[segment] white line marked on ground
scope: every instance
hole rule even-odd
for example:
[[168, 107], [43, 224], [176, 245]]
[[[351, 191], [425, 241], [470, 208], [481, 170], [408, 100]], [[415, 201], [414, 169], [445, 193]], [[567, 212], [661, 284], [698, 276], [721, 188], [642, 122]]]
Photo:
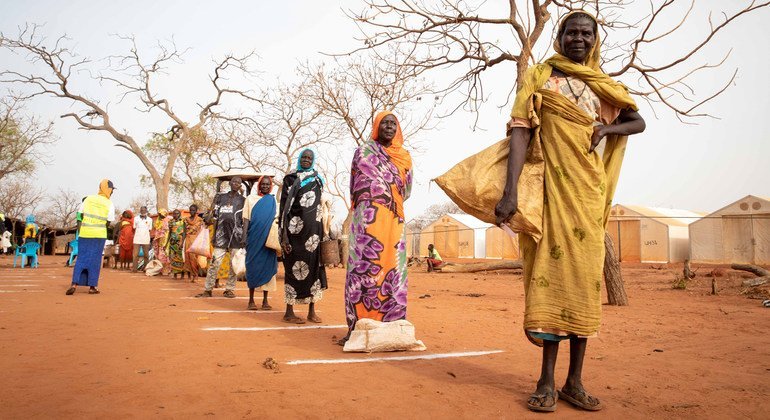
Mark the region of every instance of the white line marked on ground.
[[298, 330], [321, 329], [336, 329], [347, 328], [347, 325], [320, 325], [314, 326], [309, 326], [283, 327], [209, 327], [201, 328], [201, 330], [206, 331], [264, 331], [287, 330]]
[[42, 292], [45, 290], [0, 290], [0, 293], [19, 293], [38, 292]]
[[248, 299], [248, 296], [238, 296], [233, 298], [229, 298], [222, 296], [214, 296], [205, 298], [187, 297], [181, 297], [178, 299], [198, 299], [202, 300], [211, 299]]
[[501, 353], [505, 350], [493, 350], [489, 351], [479, 351], [465, 352], [445, 353], [429, 354], [409, 356], [380, 357], [360, 358], [328, 359], [315, 359], [295, 360], [284, 363], [290, 365], [315, 364], [336, 364], [363, 363], [385, 361], [398, 361], [421, 360], [431, 360], [448, 358], [469, 357], [475, 357]]
[[[251, 310], [187, 310], [184, 312], [203, 313], [257, 313], [255, 314], [262, 313], [283, 313], [283, 311], [275, 310], [257, 310], [259, 311]], [[319, 310], [315, 312], [320, 312]]]
[[3, 284], [2, 287], [38, 287], [41, 285], [35, 284]]

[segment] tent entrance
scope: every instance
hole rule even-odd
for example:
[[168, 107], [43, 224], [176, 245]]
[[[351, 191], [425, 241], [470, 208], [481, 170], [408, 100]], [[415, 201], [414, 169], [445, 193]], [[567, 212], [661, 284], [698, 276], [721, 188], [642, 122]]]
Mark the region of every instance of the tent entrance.
[[641, 262], [641, 220], [613, 220], [608, 222], [607, 227], [607, 231], [612, 239], [614, 249], [620, 261], [629, 262]]
[[437, 224], [434, 228], [434, 243], [442, 257], [457, 258], [459, 255], [459, 226], [452, 224]]
[[725, 261], [732, 263], [751, 264], [770, 264], [770, 248], [768, 244], [770, 237], [770, 215], [766, 214], [738, 216], [722, 216], [723, 249]]

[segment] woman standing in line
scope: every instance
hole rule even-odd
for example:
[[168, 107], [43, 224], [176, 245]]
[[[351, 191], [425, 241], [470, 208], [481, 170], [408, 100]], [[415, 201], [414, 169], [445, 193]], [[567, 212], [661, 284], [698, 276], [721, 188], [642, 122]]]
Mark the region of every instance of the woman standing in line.
[[297, 304], [309, 304], [307, 320], [317, 323], [322, 322], [315, 312], [315, 303], [322, 299], [323, 292], [327, 287], [327, 280], [325, 268], [321, 263], [320, 252], [320, 245], [323, 235], [322, 214], [320, 204], [324, 181], [315, 169], [315, 153], [308, 148], [300, 153], [296, 171], [285, 176], [283, 182], [279, 213], [280, 215], [281, 243], [283, 250], [283, 262], [285, 274], [285, 301], [287, 305], [283, 321], [293, 323], [302, 324], [306, 321], [294, 314], [293, 307]]
[[[589, 14], [579, 11], [566, 15], [560, 23], [554, 45], [556, 53], [544, 62], [530, 68], [519, 87], [512, 112], [508, 167], [503, 195], [495, 209], [498, 225], [513, 217], [525, 220], [519, 236], [524, 269], [525, 308], [524, 329], [528, 339], [543, 348], [540, 380], [527, 403], [532, 411], [555, 411], [559, 398], [585, 410], [595, 411], [602, 408], [599, 399], [587, 392], [582, 383], [582, 370], [588, 339], [598, 335], [601, 316], [601, 293], [605, 228], [628, 136], [644, 131], [645, 124], [625, 86], [611, 79], [600, 68], [600, 42], [597, 21]], [[564, 386], [556, 392], [554, 374], [559, 345], [563, 339], [570, 342], [569, 370]], [[595, 151], [605, 137], [602, 154]]]
[[125, 270], [130, 269], [133, 258], [133, 243], [134, 235], [133, 220], [134, 216], [131, 210], [125, 210], [122, 214], [119, 222], [117, 236], [117, 242], [119, 246], [119, 255], [120, 269]]
[[268, 292], [276, 290], [277, 257], [276, 251], [265, 246], [270, 230], [274, 223], [276, 214], [277, 204], [274, 196], [270, 193], [273, 187], [272, 180], [269, 176], [264, 176], [259, 179], [257, 186], [247, 198], [243, 214], [244, 229], [247, 233], [246, 254], [246, 278], [249, 289], [249, 300], [247, 310], [258, 310], [254, 300], [254, 294], [256, 290], [261, 290], [263, 294], [261, 309], [266, 310], [272, 309], [268, 302]]
[[200, 232], [205, 226], [202, 218], [198, 214], [198, 208], [196, 204], [192, 204], [189, 208], [190, 216], [184, 219], [185, 229], [184, 251], [185, 253], [185, 269], [188, 273], [192, 282], [195, 283], [199, 275], [200, 267], [198, 263], [198, 255], [187, 252], [187, 250]]
[[165, 275], [168, 273], [169, 261], [167, 250], [167, 246], [169, 230], [169, 219], [167, 209], [162, 208], [158, 210], [158, 214], [153, 226], [153, 247], [155, 258], [162, 263], [161, 275]]
[[181, 277], [184, 278], [185, 268], [184, 251], [183, 247], [184, 243], [185, 227], [185, 223], [181, 216], [181, 212], [177, 209], [172, 212], [172, 217], [168, 224], [169, 231], [167, 245], [168, 252], [167, 253], [170, 263], [170, 267], [174, 278], [181, 274]]
[[345, 306], [349, 334], [338, 343], [344, 345], [353, 330], [358, 319], [367, 318], [386, 322], [406, 319], [407, 291], [407, 266], [403, 204], [410, 194], [412, 178], [412, 162], [410, 154], [403, 148], [403, 134], [396, 116], [386, 111], [378, 114], [374, 120], [371, 141], [359, 147], [354, 154], [351, 172], [351, 196], [353, 216], [351, 227], [350, 248], [345, 288]]

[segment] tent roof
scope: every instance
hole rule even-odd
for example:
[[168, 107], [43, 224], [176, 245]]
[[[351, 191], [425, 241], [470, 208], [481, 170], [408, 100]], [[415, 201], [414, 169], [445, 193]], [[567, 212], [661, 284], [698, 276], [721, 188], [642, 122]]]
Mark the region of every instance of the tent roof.
[[651, 207], [636, 205], [624, 205], [618, 204], [613, 207], [623, 207], [640, 214], [643, 216], [651, 218], [661, 223], [671, 226], [687, 226], [705, 216], [705, 213], [701, 212], [696, 212], [688, 210], [656, 207]]
[[731, 202], [719, 209], [715, 211], [708, 214], [708, 216], [717, 215], [721, 214], [727, 209], [737, 203], [741, 201], [753, 199], [763, 202], [763, 206], [764, 210], [763, 212], [767, 212], [770, 207], [770, 198], [761, 196], [752, 195], [748, 195], [736, 200]]
[[449, 213], [445, 215], [456, 220], [466, 226], [473, 229], [485, 229], [494, 225], [484, 222], [480, 220], [473, 216], [466, 214], [459, 214]]

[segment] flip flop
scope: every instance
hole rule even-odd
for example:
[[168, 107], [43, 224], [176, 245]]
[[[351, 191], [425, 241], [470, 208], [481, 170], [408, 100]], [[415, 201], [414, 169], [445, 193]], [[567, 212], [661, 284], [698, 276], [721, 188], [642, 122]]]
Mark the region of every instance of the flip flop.
[[305, 324], [306, 321], [303, 319], [299, 317], [295, 316], [295, 317], [287, 319], [285, 317], [283, 320], [284, 322], [298, 324]]
[[[559, 389], [558, 393], [559, 397], [571, 404], [579, 408], [589, 411], [600, 411], [603, 407], [600, 402], [595, 405], [590, 405], [577, 399], [563, 391]], [[590, 395], [583, 391], [579, 391], [577, 395], [582, 394], [586, 396]]]
[[259, 309], [256, 305], [249, 305], [248, 307], [247, 305], [247, 310], [256, 311]]
[[98, 290], [94, 289], [90, 289], [88, 292], [88, 294], [98, 294], [101, 292]]
[[273, 309], [272, 306], [268, 305], [262, 305], [260, 309], [263, 310], [271, 310]]
[[66, 295], [73, 295], [75, 293], [76, 289], [76, 287], [71, 287], [66, 291]]
[[[527, 402], [527, 406], [529, 410], [536, 412], [555, 412], [557, 407], [557, 401], [558, 403], [560, 393], [554, 392], [552, 396], [554, 401], [552, 405], [548, 406], [544, 406], [535, 404], [531, 404], [528, 400]], [[546, 398], [548, 394], [531, 394], [530, 398], [534, 397], [537, 398]]]

